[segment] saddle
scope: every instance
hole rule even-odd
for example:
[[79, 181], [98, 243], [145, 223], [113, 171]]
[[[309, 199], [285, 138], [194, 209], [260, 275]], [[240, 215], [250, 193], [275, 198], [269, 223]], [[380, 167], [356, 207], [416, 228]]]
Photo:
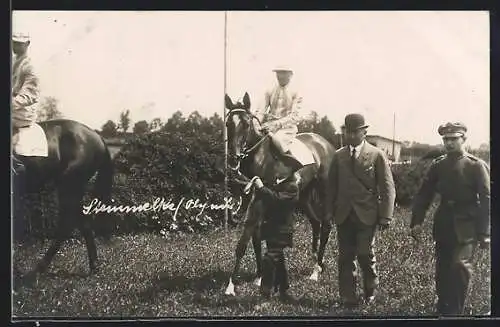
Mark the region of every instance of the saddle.
[[[289, 154], [287, 155], [292, 157], [299, 162], [304, 166], [315, 163], [316, 162], [312, 152], [300, 139], [294, 138], [288, 146], [288, 150]], [[270, 146], [272, 154], [276, 157], [281, 157], [280, 152], [273, 141]]]
[[16, 155], [23, 156], [27, 156], [48, 157], [48, 144], [46, 135], [44, 130], [36, 123], [34, 123], [29, 126], [18, 128], [13, 130], [12, 139], [13, 151]]

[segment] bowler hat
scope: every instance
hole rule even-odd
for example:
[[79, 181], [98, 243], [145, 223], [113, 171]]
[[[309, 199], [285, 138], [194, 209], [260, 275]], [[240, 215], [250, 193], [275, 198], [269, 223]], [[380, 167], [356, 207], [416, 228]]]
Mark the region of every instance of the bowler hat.
[[459, 122], [449, 122], [447, 123], [439, 126], [438, 131], [439, 134], [443, 137], [459, 137], [464, 136], [467, 131], [467, 128], [463, 123]]
[[354, 131], [365, 128], [369, 127], [369, 125], [367, 125], [366, 126], [364, 117], [360, 114], [355, 113], [353, 114], [348, 114], [345, 118], [345, 124], [341, 127], [347, 131], [347, 132]]

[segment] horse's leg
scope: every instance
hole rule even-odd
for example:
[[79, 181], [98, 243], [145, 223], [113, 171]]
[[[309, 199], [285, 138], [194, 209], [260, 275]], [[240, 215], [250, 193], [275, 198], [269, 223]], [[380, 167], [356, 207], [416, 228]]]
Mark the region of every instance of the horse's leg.
[[[324, 266], [323, 262], [325, 250], [327, 245], [332, 228], [332, 222], [330, 221], [323, 220], [321, 226], [320, 244], [318, 254], [317, 260], [317, 264], [315, 267], [315, 271], [319, 271], [317, 272], [320, 273], [324, 270]], [[312, 278], [310, 279], [314, 280], [318, 280], [316, 279]], [[310, 276], [313, 277], [315, 276]]]
[[259, 227], [257, 227], [254, 232], [253, 236], [252, 237], [252, 242], [254, 251], [256, 258], [256, 278], [254, 282], [255, 285], [260, 286], [261, 282], [262, 274], [262, 246], [260, 234]]
[[235, 295], [233, 280], [235, 279], [236, 275], [239, 270], [241, 263], [241, 261], [246, 251], [248, 243], [253, 235], [255, 230], [258, 226], [260, 219], [259, 210], [256, 210], [258, 206], [254, 201], [254, 196], [252, 196], [246, 212], [246, 220], [244, 226], [242, 235], [241, 235], [235, 250], [235, 264], [229, 280], [228, 285], [225, 292], [226, 295]]
[[233, 279], [235, 279], [236, 275], [240, 268], [241, 261], [246, 251], [246, 248], [251, 236], [247, 231], [247, 226], [245, 226], [245, 229], [238, 242], [235, 253], [235, 263], [225, 293], [227, 295], [235, 295]]
[[[319, 275], [323, 270], [324, 268], [323, 262], [325, 250], [327, 245], [332, 227], [331, 221], [327, 221], [325, 213], [324, 211], [321, 219], [320, 219], [313, 205], [315, 203], [312, 194], [308, 199], [307, 204], [308, 212], [316, 218], [319, 222], [320, 226], [320, 243], [315, 265], [314, 264], [313, 272], [309, 279], [314, 281], [318, 281]], [[319, 187], [315, 189], [318, 193], [318, 198], [321, 199], [323, 198], [321, 192], [323, 188]], [[323, 212], [325, 208], [323, 205]]]
[[[312, 188], [308, 190], [307, 195], [303, 202], [303, 208], [310, 222], [312, 227], [313, 239], [312, 243], [314, 259], [315, 262], [313, 267], [313, 271], [309, 278], [311, 280], [318, 281], [319, 275], [323, 270], [323, 259], [326, 245], [331, 229], [331, 225], [326, 223], [318, 217], [317, 213], [314, 207], [314, 192], [319, 190]], [[320, 243], [318, 251], [318, 239]]]
[[313, 189], [309, 187], [304, 194], [304, 197], [301, 202], [301, 207], [309, 221], [311, 225], [312, 229], [312, 253], [315, 261], [318, 250], [318, 244], [320, 236], [321, 226], [321, 221], [317, 215], [314, 209], [313, 204], [314, 199], [313, 196]]
[[76, 186], [69, 182], [60, 186], [58, 190], [59, 206], [59, 219], [55, 237], [44, 256], [37, 265], [35, 272], [45, 272], [50, 264], [53, 258], [64, 242], [70, 235], [73, 229], [73, 215], [76, 208], [78, 211], [81, 199], [80, 195], [82, 192], [73, 188]]
[[77, 225], [85, 241], [88, 254], [89, 262], [90, 275], [97, 272], [98, 270], [97, 250], [95, 242], [94, 236], [88, 216], [85, 216], [81, 210], [78, 210], [76, 220], [77, 218]]

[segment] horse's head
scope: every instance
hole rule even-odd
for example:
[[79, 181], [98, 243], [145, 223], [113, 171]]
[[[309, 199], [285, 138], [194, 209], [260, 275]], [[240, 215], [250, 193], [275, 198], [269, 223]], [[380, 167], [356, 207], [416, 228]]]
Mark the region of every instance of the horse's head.
[[235, 104], [227, 94], [225, 96], [225, 104], [227, 109], [229, 110], [226, 116], [226, 123], [228, 142], [228, 163], [231, 169], [238, 169], [240, 160], [245, 156], [245, 150], [252, 146], [259, 134], [255, 129], [253, 122], [254, 116], [250, 111], [250, 98], [247, 92], [243, 98], [243, 102], [238, 101]]

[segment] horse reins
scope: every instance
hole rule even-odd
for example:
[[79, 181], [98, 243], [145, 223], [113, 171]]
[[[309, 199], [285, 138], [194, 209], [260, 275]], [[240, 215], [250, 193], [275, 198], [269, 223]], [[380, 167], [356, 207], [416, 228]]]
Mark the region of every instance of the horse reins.
[[[259, 146], [269, 135], [270, 134], [266, 134], [252, 146], [248, 149], [246, 148], [247, 144], [247, 139], [249, 138], [250, 132], [250, 128], [247, 132], [247, 137], [245, 138], [245, 142], [243, 146], [242, 152], [238, 157], [239, 160], [236, 168], [230, 168], [239, 172], [240, 161], [245, 158]], [[230, 115], [240, 112], [244, 113], [248, 115], [253, 119], [257, 120], [260, 126], [262, 125], [259, 119], [254, 115], [243, 109], [237, 108], [239, 109], [233, 109], [229, 111], [226, 115], [226, 124]]]

